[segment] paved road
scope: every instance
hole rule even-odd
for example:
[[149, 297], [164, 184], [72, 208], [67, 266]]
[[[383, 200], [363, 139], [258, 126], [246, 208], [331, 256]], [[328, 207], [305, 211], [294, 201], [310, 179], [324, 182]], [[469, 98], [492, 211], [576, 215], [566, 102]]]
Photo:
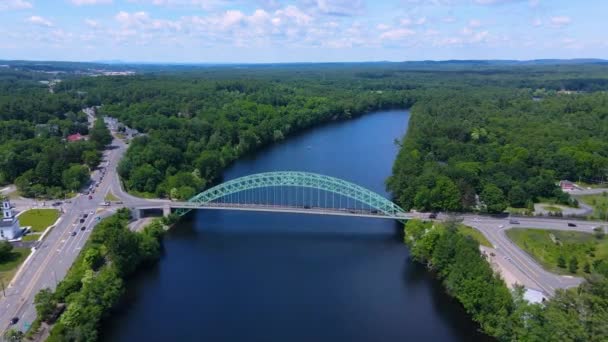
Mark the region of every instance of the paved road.
[[[17, 328], [24, 330], [35, 318], [35, 309], [32, 303], [35, 295], [39, 290], [48, 287], [54, 289], [56, 283], [63, 278], [86, 241], [93, 227], [97, 222], [97, 217], [105, 217], [111, 215], [113, 208], [100, 207], [105, 195], [112, 186], [112, 177], [105, 176], [91, 199], [84, 195], [77, 196], [69, 203], [64, 203], [64, 212], [60, 221], [30, 257], [20, 272], [6, 291], [6, 297], [0, 298], [0, 333], [7, 328], [12, 317], [20, 317]], [[115, 174], [116, 165], [124, 152], [124, 148], [112, 148], [104, 152], [104, 158], [107, 171], [106, 174]], [[93, 181], [99, 181], [102, 173], [96, 170], [92, 175]], [[85, 213], [89, 215], [83, 224], [79, 222]], [[112, 146], [120, 145], [120, 141], [114, 139]], [[72, 232], [76, 232], [76, 236], [71, 236]], [[83, 232], [80, 227], [86, 227]]]
[[[117, 163], [127, 149], [127, 145], [119, 139], [114, 139], [111, 148], [104, 153], [106, 172], [92, 199], [83, 195], [72, 199], [71, 203], [65, 203], [63, 208], [65, 212], [56, 227], [51, 231], [42, 244], [31, 256], [6, 292], [6, 297], [0, 298], [0, 334], [6, 329], [12, 317], [20, 317], [18, 328], [24, 330], [35, 318], [35, 309], [32, 303], [36, 292], [46, 287], [54, 288], [57, 282], [63, 278], [84, 244], [99, 217], [110, 216], [117, 206], [134, 206], [143, 202], [165, 204], [167, 200], [144, 200], [127, 194], [122, 188], [116, 170]], [[506, 219], [498, 219], [473, 215], [464, 215], [464, 223], [481, 231], [495, 247], [516, 269], [527, 277], [526, 284], [550, 295], [558, 288], [577, 286], [582, 280], [578, 278], [555, 275], [543, 270], [531, 257], [512, 243], [505, 235], [505, 230], [516, 226], [510, 225]], [[589, 232], [602, 222], [577, 221], [577, 227], [568, 227], [565, 220], [539, 218], [521, 218], [518, 226], [548, 229], [574, 230]], [[124, 203], [108, 207], [100, 206], [106, 194], [110, 191]], [[91, 177], [97, 182], [103, 175], [97, 170]], [[89, 214], [84, 223], [78, 223], [85, 213]], [[32, 204], [25, 199], [20, 205], [25, 207]], [[71, 236], [72, 232], [76, 232], [76, 236]], [[85, 231], [79, 230], [84, 226]]]
[[[592, 233], [595, 227], [602, 226], [606, 222], [592, 221], [570, 220], [565, 220], [542, 218], [525, 218], [517, 219], [521, 224], [509, 224], [509, 219], [500, 219], [488, 217], [483, 217], [475, 215], [464, 215], [464, 224], [471, 226], [482, 232], [506, 260], [510, 263], [527, 278], [526, 284], [530, 287], [541, 291], [550, 296], [554, 294], [555, 290], [559, 288], [566, 288], [579, 285], [583, 280], [577, 277], [556, 275], [545, 270], [529, 255], [514, 244], [506, 235], [505, 231], [508, 229], [515, 229], [523, 227], [560, 230], [578, 231]], [[568, 227], [567, 222], [572, 222], [576, 224], [576, 227]]]

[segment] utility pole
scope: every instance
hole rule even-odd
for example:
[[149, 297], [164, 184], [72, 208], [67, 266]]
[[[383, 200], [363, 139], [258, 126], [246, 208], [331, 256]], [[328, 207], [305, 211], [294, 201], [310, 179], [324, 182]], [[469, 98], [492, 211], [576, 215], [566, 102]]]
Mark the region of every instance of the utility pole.
[[5, 286], [3, 280], [1, 282], [0, 280], [2, 287], [3, 296], [6, 297], [5, 290]]

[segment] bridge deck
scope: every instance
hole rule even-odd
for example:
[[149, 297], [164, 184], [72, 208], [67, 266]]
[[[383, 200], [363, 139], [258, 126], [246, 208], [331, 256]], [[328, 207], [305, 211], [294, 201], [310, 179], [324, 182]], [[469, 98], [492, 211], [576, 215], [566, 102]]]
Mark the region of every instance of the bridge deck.
[[389, 216], [382, 213], [368, 210], [352, 209], [345, 208], [341, 209], [332, 209], [316, 207], [305, 207], [268, 205], [246, 204], [222, 203], [211, 203], [203, 204], [188, 202], [169, 202], [165, 204], [156, 203], [137, 206], [134, 208], [143, 210], [160, 209], [167, 206], [174, 209], [195, 209], [218, 210], [232, 210], [247, 211], [268, 212], [287, 213], [308, 214], [325, 215], [348, 216], [388, 219], [405, 220], [411, 218], [406, 214], [399, 214], [396, 216]]

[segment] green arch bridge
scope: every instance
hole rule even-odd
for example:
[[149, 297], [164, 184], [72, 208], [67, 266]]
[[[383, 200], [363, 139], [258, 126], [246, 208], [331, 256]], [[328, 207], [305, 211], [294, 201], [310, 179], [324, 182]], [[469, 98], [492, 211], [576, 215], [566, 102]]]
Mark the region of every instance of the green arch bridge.
[[[314, 173], [297, 171], [277, 171], [273, 172], [258, 173], [233, 179], [212, 187], [184, 202], [173, 201], [162, 204], [165, 211], [175, 209], [177, 214], [184, 215], [194, 209], [214, 209], [281, 212], [319, 214], [384, 218], [402, 220], [408, 219], [407, 213], [393, 202], [374, 192], [356, 184], [334, 177]], [[141, 203], [134, 203], [130, 205], [135, 209], [152, 209], [159, 208], [159, 202], [141, 200]]]

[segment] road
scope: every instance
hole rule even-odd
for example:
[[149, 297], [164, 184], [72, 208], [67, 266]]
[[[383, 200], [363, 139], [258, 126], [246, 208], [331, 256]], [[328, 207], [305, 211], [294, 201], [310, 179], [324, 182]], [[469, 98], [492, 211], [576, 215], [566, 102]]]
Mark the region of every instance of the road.
[[[102, 218], [112, 214], [113, 208], [100, 207], [106, 193], [116, 185], [112, 176], [116, 177], [116, 166], [125, 150], [124, 145], [121, 141], [114, 139], [112, 147], [104, 152], [102, 165], [106, 167], [106, 173], [111, 177], [105, 176], [90, 199], [85, 195], [80, 195], [63, 205], [64, 213], [61, 217], [59, 222], [28, 259], [20, 271], [6, 290], [6, 297], [0, 298], [0, 330], [1, 334], [7, 328], [12, 317], [19, 317], [18, 329], [26, 330], [36, 316], [33, 300], [36, 293], [40, 290], [47, 287], [54, 289], [56, 285], [65, 275], [85, 243], [93, 227], [97, 222], [97, 216]], [[93, 181], [99, 181], [102, 175], [100, 171], [95, 171], [92, 175]], [[85, 213], [89, 215], [83, 224], [79, 222]], [[71, 236], [73, 232], [77, 232], [75, 236]], [[86, 227], [83, 232], [80, 227]], [[27, 203], [27, 199], [22, 202]]]
[[[119, 206], [133, 207], [153, 203], [160, 207], [171, 202], [164, 200], [146, 200], [127, 194], [122, 187], [116, 169], [118, 163], [128, 147], [122, 140], [114, 138], [110, 148], [105, 151], [102, 166], [106, 168], [105, 176], [98, 170], [92, 174], [92, 179], [99, 184], [91, 199], [84, 195], [80, 195], [72, 199], [70, 203], [64, 203], [62, 208], [64, 212], [59, 222], [42, 243], [29, 258], [6, 291], [6, 297], [0, 298], [0, 334], [9, 327], [11, 317], [19, 317], [18, 329], [27, 330], [28, 325], [35, 319], [36, 312], [33, 303], [34, 296], [40, 290], [47, 287], [54, 289], [56, 285], [65, 275], [85, 243], [99, 216], [103, 218], [112, 214], [117, 207], [115, 204], [109, 207], [101, 206], [107, 193], [111, 192], [123, 202]], [[580, 285], [581, 278], [556, 275], [546, 271], [527, 254], [510, 241], [505, 234], [506, 229], [520, 227], [531, 227], [545, 229], [573, 230], [587, 232], [603, 223], [597, 222], [567, 220], [577, 223], [577, 227], [568, 227], [565, 220], [541, 218], [520, 218], [520, 225], [510, 225], [509, 220], [473, 215], [463, 215], [464, 223], [477, 229], [484, 234], [494, 246], [498, 254], [512, 266], [515, 272], [525, 277], [525, 285], [551, 295], [559, 288], [565, 288]], [[18, 210], [40, 205], [33, 200], [14, 200]], [[89, 214], [84, 223], [79, 222], [85, 213]], [[10, 192], [10, 188], [1, 190]], [[89, 110], [86, 115], [92, 116]], [[83, 232], [80, 227], [86, 227]]]
[[[577, 277], [556, 275], [543, 269], [532, 257], [513, 243], [506, 235], [506, 230], [511, 229], [516, 229], [521, 227], [532, 228], [576, 231], [593, 233], [593, 229], [606, 224], [605, 222], [593, 221], [551, 219], [545, 218], [518, 218], [519, 224], [510, 224], [508, 219], [504, 219], [488, 217], [483, 217], [475, 215], [463, 215], [464, 220], [463, 223], [479, 230], [490, 242], [503, 258], [527, 278], [524, 282], [526, 286], [541, 291], [550, 296], [554, 294], [556, 289], [561, 288], [567, 288], [579, 285], [584, 280]], [[567, 222], [575, 223], [577, 227], [568, 227]]]

